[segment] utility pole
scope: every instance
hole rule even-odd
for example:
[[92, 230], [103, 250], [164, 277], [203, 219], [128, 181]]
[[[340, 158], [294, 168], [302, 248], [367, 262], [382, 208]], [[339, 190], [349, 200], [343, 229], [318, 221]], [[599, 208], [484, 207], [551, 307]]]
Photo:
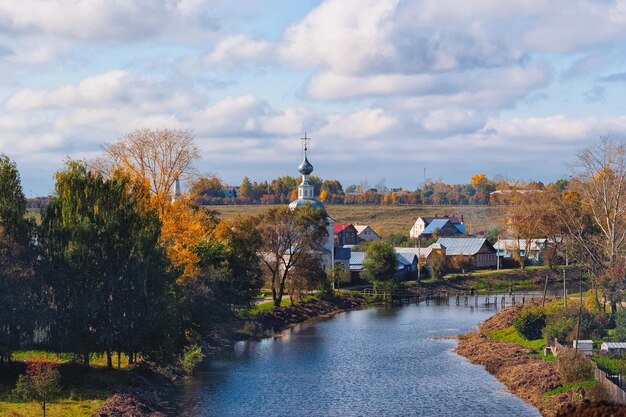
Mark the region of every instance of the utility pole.
[[577, 355], [579, 340], [580, 323], [581, 319], [582, 311], [582, 301], [583, 303], [582, 296], [582, 269], [580, 274], [579, 281], [580, 301], [579, 308], [578, 319], [576, 331], [576, 338], [575, 355]]
[[[499, 273], [500, 269], [500, 259], [499, 254], [500, 250], [500, 246], [499, 244], [496, 255], [497, 257], [497, 270]], [[497, 236], [498, 242], [496, 243], [500, 242], [500, 235]]]
[[542, 308], [544, 307], [545, 303], [545, 302], [547, 291], [548, 276], [550, 275], [546, 274], [545, 282], [544, 286], [544, 290], [542, 304]]
[[421, 240], [418, 236], [418, 254], [417, 271], [417, 275], [418, 283], [420, 283], [421, 279]]
[[564, 307], [567, 307], [567, 298], [566, 281], [566, 270], [564, 266], [563, 268], [563, 291]]

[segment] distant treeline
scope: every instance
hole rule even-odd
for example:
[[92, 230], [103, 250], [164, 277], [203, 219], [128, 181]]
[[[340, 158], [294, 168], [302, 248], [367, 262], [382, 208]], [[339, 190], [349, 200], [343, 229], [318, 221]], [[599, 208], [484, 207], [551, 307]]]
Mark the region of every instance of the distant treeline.
[[[547, 187], [541, 182], [515, 182], [504, 180], [490, 180], [483, 174], [473, 175], [468, 184], [448, 184], [441, 181], [427, 181], [424, 186], [415, 190], [396, 188], [388, 189], [383, 180], [371, 188], [366, 181], [344, 187], [338, 180], [325, 180], [311, 175], [309, 179], [314, 186], [315, 194], [320, 201], [333, 204], [362, 205], [366, 204], [389, 205], [486, 205], [498, 203], [498, 197], [490, 194], [497, 190], [542, 190]], [[199, 177], [191, 183], [191, 192], [197, 203], [204, 205], [271, 204], [285, 204], [297, 199], [297, 188], [302, 178], [285, 176], [268, 181], [253, 182], [246, 176], [239, 186], [228, 186], [215, 176]], [[546, 186], [552, 186], [562, 190], [567, 186], [567, 180], [560, 180]]]

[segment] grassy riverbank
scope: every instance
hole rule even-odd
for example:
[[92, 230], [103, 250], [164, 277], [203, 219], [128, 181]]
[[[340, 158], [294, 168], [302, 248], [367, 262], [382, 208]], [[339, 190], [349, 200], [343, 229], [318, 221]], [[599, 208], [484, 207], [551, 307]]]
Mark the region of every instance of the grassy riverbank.
[[[44, 361], [56, 364], [60, 374], [62, 390], [56, 399], [50, 402], [47, 408], [47, 417], [81, 417], [123, 415], [160, 417], [164, 416], [163, 402], [172, 386], [171, 379], [157, 372], [152, 368], [141, 365], [129, 367], [126, 356], [121, 358], [121, 369], [107, 369], [105, 355], [93, 357], [89, 366], [75, 364], [71, 354], [40, 351], [23, 351], [14, 353], [12, 362], [0, 366], [0, 416], [15, 417], [29, 417], [41, 415], [41, 409], [37, 403], [24, 401], [13, 398], [11, 393], [19, 374], [24, 373], [28, 362], [35, 361]], [[292, 306], [287, 297], [283, 307], [275, 308], [271, 302], [258, 305], [243, 318], [229, 324], [233, 328], [223, 329], [226, 336], [218, 336], [204, 341], [203, 351], [207, 356], [233, 344], [229, 336], [240, 338], [247, 333], [251, 337], [262, 337], [282, 330], [292, 325], [323, 316], [360, 307], [366, 303], [365, 298], [349, 293], [342, 293], [337, 295], [324, 298], [312, 296]], [[117, 365], [117, 357], [112, 361]]]
[[[473, 291], [478, 294], [508, 293], [510, 291], [543, 291], [546, 275], [549, 275], [548, 286], [549, 290], [553, 288], [562, 289], [562, 270], [551, 270], [545, 266], [529, 266], [523, 272], [519, 269], [511, 269], [496, 271], [492, 270], [482, 271], [466, 274], [449, 274], [439, 281], [432, 279], [422, 280], [419, 284], [413, 281], [405, 283], [406, 286], [419, 286], [432, 290], [456, 292], [468, 292]], [[578, 278], [579, 270], [573, 267], [567, 267], [567, 282], [571, 282], [574, 277]]]
[[522, 306], [513, 306], [499, 312], [482, 324], [477, 331], [461, 337], [456, 352], [461, 355], [467, 357], [470, 362], [485, 366], [486, 370], [498, 378], [511, 392], [538, 409], [543, 416], [557, 416], [564, 407], [579, 403], [585, 399], [597, 399], [599, 395], [595, 381], [587, 380], [568, 384], [564, 383], [552, 356], [543, 356], [542, 351], [545, 343], [544, 339], [528, 340], [518, 333], [513, 324], [516, 317], [522, 309]]

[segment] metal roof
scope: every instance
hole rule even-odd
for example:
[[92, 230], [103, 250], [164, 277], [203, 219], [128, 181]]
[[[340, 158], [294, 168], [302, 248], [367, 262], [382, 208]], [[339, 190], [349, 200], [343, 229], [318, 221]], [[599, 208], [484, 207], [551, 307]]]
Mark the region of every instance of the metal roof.
[[479, 252], [484, 244], [487, 242], [485, 238], [439, 238], [436, 243], [443, 245], [446, 249], [446, 255], [452, 256], [457, 255], [473, 255]]
[[464, 234], [466, 233], [466, 229], [464, 224], [462, 223], [453, 223], [453, 224], [459, 232], [459, 233]]
[[[500, 239], [494, 244], [494, 248], [498, 250], [514, 249], [518, 249], [518, 245], [522, 250], [526, 250], [526, 239]], [[535, 251], [540, 250], [546, 246], [549, 239], [543, 238], [541, 239], [532, 239], [531, 241], [530, 250]]]
[[351, 254], [350, 261], [350, 265], [362, 265], [364, 261], [365, 256], [365, 252], [357, 252], [353, 251]]
[[432, 233], [436, 231], [434, 230], [441, 229], [450, 221], [446, 218], [436, 218], [438, 219], [433, 219], [424, 229], [421, 234], [432, 234]]
[[601, 347], [607, 346], [606, 347], [609, 349], [626, 349], [626, 342], [603, 342]]

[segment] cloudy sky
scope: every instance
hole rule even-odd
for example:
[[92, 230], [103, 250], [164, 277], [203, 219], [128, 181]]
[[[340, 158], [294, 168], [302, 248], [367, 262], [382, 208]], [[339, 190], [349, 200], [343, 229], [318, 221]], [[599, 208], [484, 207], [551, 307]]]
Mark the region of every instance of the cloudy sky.
[[203, 154], [198, 169], [217, 174], [228, 183], [238, 184], [245, 175], [256, 181], [296, 173], [304, 130], [312, 137], [311, 158], [319, 177], [340, 179], [344, 186], [366, 178], [373, 184], [385, 177], [388, 185], [413, 189], [421, 184], [424, 166], [429, 178], [465, 183], [477, 171], [517, 179], [551, 181], [567, 175], [565, 164], [577, 150], [605, 135], [620, 139], [626, 134], [626, 0], [478, 0], [327, 0], [323, 1], [115, 0], [10, 0], [0, 2], [0, 151], [17, 161], [27, 196], [46, 194], [53, 190], [52, 174], [68, 158], [92, 157], [101, 146], [138, 127], [166, 127], [192, 130]]

